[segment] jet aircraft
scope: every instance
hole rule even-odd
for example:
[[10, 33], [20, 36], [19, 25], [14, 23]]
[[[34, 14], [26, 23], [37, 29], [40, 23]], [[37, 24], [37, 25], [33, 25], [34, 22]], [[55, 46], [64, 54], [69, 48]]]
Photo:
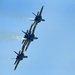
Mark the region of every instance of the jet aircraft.
[[37, 15], [33, 13], [31, 14], [35, 15], [35, 17], [34, 22], [38, 23], [42, 21], [45, 21], [45, 19], [42, 19], [42, 12], [44, 7], [43, 5], [40, 11], [40, 13], [38, 10]]
[[21, 51], [20, 50], [18, 54], [15, 50], [14, 52], [17, 54], [16, 60], [14, 64], [15, 66], [14, 70], [16, 70], [17, 67], [20, 61], [24, 59], [22, 58], [28, 58], [28, 56], [25, 56], [23, 52], [24, 50]]
[[[32, 27], [33, 27], [35, 23], [33, 23], [30, 28], [30, 29], [25, 32], [22, 30], [22, 31], [25, 35], [24, 34], [24, 38], [29, 38], [31, 35]], [[23, 44], [25, 40], [23, 40], [22, 42]]]
[[[27, 32], [22, 31], [25, 35], [24, 34], [24, 38], [26, 38], [26, 39], [22, 41], [23, 45], [22, 48], [26, 46], [25, 52], [26, 51], [31, 41], [32, 42], [34, 39], [38, 39], [38, 37], [35, 37], [34, 32], [35, 32], [36, 24], [34, 27], [33, 26], [35, 24], [32, 24], [28, 32], [28, 29]], [[33, 27], [33, 29], [31, 28]]]

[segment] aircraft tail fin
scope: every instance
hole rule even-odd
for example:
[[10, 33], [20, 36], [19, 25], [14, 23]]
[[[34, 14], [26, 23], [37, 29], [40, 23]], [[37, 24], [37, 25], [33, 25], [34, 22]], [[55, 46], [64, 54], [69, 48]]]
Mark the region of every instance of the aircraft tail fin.
[[40, 12], [39, 14], [39, 10], [37, 13], [37, 16], [39, 16]]

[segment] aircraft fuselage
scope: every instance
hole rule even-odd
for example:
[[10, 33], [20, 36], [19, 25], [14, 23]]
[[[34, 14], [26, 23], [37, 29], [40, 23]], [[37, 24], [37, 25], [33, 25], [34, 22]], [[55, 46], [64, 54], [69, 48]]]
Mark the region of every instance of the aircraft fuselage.
[[24, 56], [24, 53], [21, 53], [20, 55], [19, 53], [16, 59], [19, 60], [23, 60]]
[[38, 15], [40, 16], [36, 16], [34, 20], [36, 20], [34, 21], [38, 23], [41, 22], [42, 18], [42, 16]]
[[35, 34], [30, 34], [30, 33], [24, 36], [26, 37], [23, 38], [26, 38], [31, 41], [33, 41], [35, 36], [33, 35]]

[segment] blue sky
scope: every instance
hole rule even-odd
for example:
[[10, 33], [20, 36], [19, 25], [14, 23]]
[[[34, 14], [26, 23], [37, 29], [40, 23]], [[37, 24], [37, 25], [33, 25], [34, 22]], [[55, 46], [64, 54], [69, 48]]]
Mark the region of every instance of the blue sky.
[[[38, 0], [34, 1], [30, 0], [0, 0], [0, 37], [0, 50], [1, 48], [0, 58], [1, 62], [0, 63], [0, 74], [3, 75], [39, 75], [75, 75], [75, 0]], [[30, 45], [25, 55], [28, 55], [28, 59], [24, 59], [23, 62], [22, 60], [18, 66], [16, 71], [12, 70], [14, 69], [14, 61], [16, 60], [11, 60], [11, 58], [15, 58], [16, 56], [17, 55], [13, 52], [16, 51], [18, 52], [21, 49], [22, 45], [22, 43], [21, 45], [22, 40], [17, 40], [15, 37], [16, 36], [24, 36], [22, 32], [20, 31], [22, 30], [26, 31], [30, 26], [33, 22], [29, 21], [26, 17], [30, 17], [34, 18], [34, 16], [32, 13], [32, 12], [36, 13], [40, 10], [42, 5], [44, 5], [44, 9], [42, 14], [43, 18], [47, 21], [39, 23], [36, 28], [35, 35], [38, 36], [39, 39], [38, 40], [34, 40]], [[14, 37], [15, 38], [13, 38], [9, 36], [14, 35]]]

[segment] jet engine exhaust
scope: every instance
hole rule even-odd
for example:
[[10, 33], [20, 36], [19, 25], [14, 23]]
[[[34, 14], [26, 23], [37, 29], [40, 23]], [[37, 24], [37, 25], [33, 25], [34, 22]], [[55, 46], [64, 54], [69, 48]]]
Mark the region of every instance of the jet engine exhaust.
[[21, 36], [14, 34], [6, 34], [2, 33], [4, 34], [0, 34], [0, 40], [6, 41], [11, 40], [23, 40], [26, 39]]

